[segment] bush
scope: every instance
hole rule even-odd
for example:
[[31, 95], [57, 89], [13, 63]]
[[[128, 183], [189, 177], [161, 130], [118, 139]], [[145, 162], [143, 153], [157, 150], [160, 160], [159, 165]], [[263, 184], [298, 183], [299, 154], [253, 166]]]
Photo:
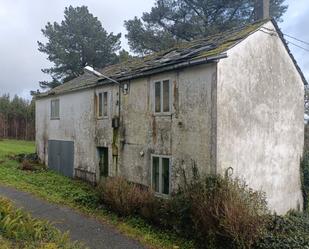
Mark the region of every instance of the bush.
[[304, 202], [304, 209], [306, 210], [308, 209], [308, 205], [309, 187], [309, 151], [305, 151], [303, 157], [303, 159], [301, 163], [301, 170], [302, 190]]
[[208, 247], [211, 245], [215, 248], [250, 248], [262, 235], [266, 226], [268, 212], [266, 206], [265, 196], [262, 193], [253, 191], [240, 181], [224, 178], [217, 176], [208, 176], [203, 178], [199, 177], [192, 181], [181, 186], [169, 199], [157, 198], [152, 191], [135, 184], [131, 183], [120, 177], [108, 178], [101, 182], [98, 188], [102, 203], [123, 216], [139, 216], [158, 226], [174, 230], [178, 233], [191, 238], [195, 238], [199, 242], [199, 248]]
[[[198, 241], [202, 242], [206, 239], [216, 248], [222, 247], [249, 248], [259, 239], [266, 226], [267, 208], [265, 197], [263, 193], [253, 191], [238, 179], [234, 180], [217, 176], [209, 176], [205, 177], [199, 177], [179, 188], [177, 194], [172, 198], [173, 206], [179, 207], [183, 207], [182, 209], [178, 208], [179, 213], [176, 217], [181, 217], [182, 221], [180, 225], [184, 231], [191, 231], [192, 235], [196, 237]], [[210, 246], [204, 244], [206, 248]]]
[[124, 178], [120, 177], [115, 177], [113, 178], [107, 178], [101, 181], [97, 188], [101, 199], [104, 204], [111, 209], [115, 211], [119, 214], [125, 216], [130, 216], [134, 215], [143, 214], [146, 216], [155, 201], [155, 197], [153, 193], [136, 184], [128, 182]]
[[267, 229], [259, 240], [254, 247], [256, 249], [291, 249], [289, 248], [298, 249], [309, 249], [309, 218], [307, 214], [296, 213], [291, 212], [285, 216], [277, 216], [275, 215], [269, 216], [269, 221], [267, 227]]
[[23, 160], [21, 164], [20, 165], [20, 169], [23, 170], [33, 171], [35, 170], [32, 164], [27, 160]]

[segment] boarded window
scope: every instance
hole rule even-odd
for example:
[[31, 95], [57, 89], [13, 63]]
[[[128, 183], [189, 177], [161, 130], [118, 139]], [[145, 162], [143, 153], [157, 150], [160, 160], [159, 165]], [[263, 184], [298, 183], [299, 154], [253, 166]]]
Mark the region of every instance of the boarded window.
[[170, 192], [170, 159], [169, 157], [159, 156], [152, 156], [152, 187], [154, 191], [160, 194], [168, 195]]
[[163, 80], [165, 81], [161, 81], [155, 82], [154, 91], [154, 104], [155, 108], [154, 108], [156, 113], [168, 113], [171, 111], [170, 104], [171, 103], [170, 98], [170, 81], [168, 80]]
[[99, 93], [98, 110], [98, 117], [100, 118], [109, 116], [108, 115], [108, 92], [102, 92], [104, 93]]
[[53, 99], [55, 100], [51, 100], [51, 111], [50, 113], [51, 119], [59, 119], [60, 117], [60, 106], [59, 99]]

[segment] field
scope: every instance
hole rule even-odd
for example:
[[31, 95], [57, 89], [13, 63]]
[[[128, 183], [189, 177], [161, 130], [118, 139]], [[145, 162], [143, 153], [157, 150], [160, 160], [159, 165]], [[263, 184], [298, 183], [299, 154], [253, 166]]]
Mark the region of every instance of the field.
[[11, 158], [12, 156], [20, 153], [32, 153], [36, 150], [33, 142], [10, 140], [2, 140], [0, 143], [0, 184], [12, 186], [23, 191], [29, 192], [50, 202], [65, 205], [89, 215], [95, 216], [99, 219], [116, 227], [121, 232], [137, 240], [151, 248], [192, 248], [192, 242], [183, 239], [168, 231], [162, 231], [146, 224], [143, 220], [136, 218], [120, 218], [116, 215], [102, 208], [99, 202], [95, 188], [83, 182], [68, 178], [43, 168], [34, 172], [30, 171], [26, 171], [19, 169], [19, 163]]

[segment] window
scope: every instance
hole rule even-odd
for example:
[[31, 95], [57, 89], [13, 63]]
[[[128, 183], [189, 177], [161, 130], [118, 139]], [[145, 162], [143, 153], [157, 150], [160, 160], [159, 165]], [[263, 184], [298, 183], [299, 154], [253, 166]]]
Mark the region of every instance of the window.
[[59, 103], [59, 99], [53, 99], [55, 100], [51, 100], [51, 115], [50, 113], [51, 119], [59, 119], [60, 117], [59, 113], [60, 115], [59, 107], [60, 109]]
[[98, 111], [98, 117], [100, 118], [109, 116], [108, 115], [108, 92], [101, 92], [103, 93], [99, 93]]
[[170, 82], [169, 80], [166, 80], [162, 81], [158, 81], [154, 83], [154, 109], [155, 113], [170, 113], [171, 111], [171, 100]]
[[170, 193], [170, 167], [171, 161], [170, 157], [162, 156], [158, 156], [152, 155], [152, 171], [151, 178], [152, 176], [151, 183], [152, 187], [154, 191], [160, 194], [167, 195]]

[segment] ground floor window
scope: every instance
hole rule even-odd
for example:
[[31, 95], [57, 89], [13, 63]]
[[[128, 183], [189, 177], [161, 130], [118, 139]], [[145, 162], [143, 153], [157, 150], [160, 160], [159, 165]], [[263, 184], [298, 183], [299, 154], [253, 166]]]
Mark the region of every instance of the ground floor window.
[[170, 175], [171, 169], [170, 171], [171, 165], [171, 158], [167, 156], [164, 156], [152, 155], [152, 170], [151, 179], [152, 177], [151, 184], [154, 191], [160, 194], [168, 195], [170, 192]]

